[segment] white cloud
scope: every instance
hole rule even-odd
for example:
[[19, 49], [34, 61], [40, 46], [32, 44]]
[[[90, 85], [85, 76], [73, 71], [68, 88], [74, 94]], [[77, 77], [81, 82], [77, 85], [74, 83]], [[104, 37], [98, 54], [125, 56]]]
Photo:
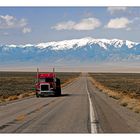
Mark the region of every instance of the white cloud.
[[63, 22], [59, 23], [52, 27], [52, 29], [61, 30], [80, 30], [78, 31], [83, 30], [94, 30], [94, 29], [99, 27], [100, 25], [101, 27], [101, 21], [100, 23], [99, 19], [95, 18], [86, 18], [84, 19], [83, 19], [79, 22], [75, 23], [77, 22], [71, 21]]
[[69, 30], [73, 29], [73, 28], [75, 24], [75, 22], [71, 21], [66, 21], [68, 22], [63, 22], [59, 23], [56, 25], [52, 27], [52, 29], [61, 30]]
[[89, 18], [85, 19], [82, 19], [81, 22], [77, 23], [74, 28], [77, 30], [92, 30], [100, 26], [101, 24], [101, 23], [98, 19], [94, 18]]
[[[26, 34], [27, 33], [31, 32], [31, 28], [27, 27], [28, 24], [26, 19], [25, 18], [17, 19], [16, 17], [9, 15], [0, 15], [0, 29], [14, 29], [18, 28], [22, 29], [22, 33]], [[8, 35], [6, 31], [4, 35]]]
[[107, 10], [112, 14], [117, 13], [115, 12], [119, 12], [126, 11], [127, 7], [121, 6], [111, 6], [113, 7], [108, 7]]
[[22, 28], [26, 26], [27, 24], [27, 23], [26, 19], [22, 18], [23, 19], [17, 19], [16, 17], [9, 15], [0, 15], [0, 29], [7, 29], [18, 28]]
[[31, 28], [27, 27], [24, 27], [22, 30], [22, 31], [24, 34], [29, 33], [31, 32]]
[[108, 28], [117, 29], [126, 28], [127, 29], [129, 24], [133, 22], [128, 19], [124, 17], [120, 17], [122, 18], [117, 18], [111, 19], [105, 27]]

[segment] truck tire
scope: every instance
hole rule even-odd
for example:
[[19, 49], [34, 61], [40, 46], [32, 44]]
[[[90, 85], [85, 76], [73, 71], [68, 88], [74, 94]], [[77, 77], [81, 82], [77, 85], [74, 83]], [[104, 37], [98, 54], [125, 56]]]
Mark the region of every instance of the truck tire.
[[57, 96], [61, 96], [61, 88], [57, 88], [56, 90], [56, 94]]
[[61, 96], [61, 83], [59, 78], [56, 78], [56, 93], [55, 91], [56, 95], [57, 96]]
[[38, 93], [36, 93], [36, 97], [39, 98], [40, 97]]

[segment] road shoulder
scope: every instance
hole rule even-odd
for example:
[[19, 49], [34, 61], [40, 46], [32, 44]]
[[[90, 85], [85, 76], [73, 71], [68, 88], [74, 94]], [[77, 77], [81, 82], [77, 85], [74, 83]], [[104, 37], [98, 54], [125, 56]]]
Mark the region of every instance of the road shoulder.
[[128, 109], [119, 105], [118, 101], [112, 98], [111, 98], [106, 94], [102, 92], [93, 85], [89, 78], [88, 83], [89, 90], [92, 100], [92, 101], [96, 107], [96, 108], [100, 122], [103, 128], [104, 132], [109, 133], [136, 133], [140, 132], [140, 115], [135, 113]]

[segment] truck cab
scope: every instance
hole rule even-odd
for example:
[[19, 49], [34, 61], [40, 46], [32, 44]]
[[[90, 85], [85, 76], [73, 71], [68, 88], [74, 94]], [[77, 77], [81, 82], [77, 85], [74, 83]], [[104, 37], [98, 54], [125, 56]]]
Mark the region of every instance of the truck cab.
[[36, 97], [44, 96], [49, 95], [55, 94], [53, 95], [60, 96], [61, 94], [61, 88], [60, 79], [56, 77], [56, 74], [54, 73], [45, 73], [47, 74], [41, 73], [43, 74], [39, 74], [38, 73], [37, 78], [38, 79], [36, 85], [35, 84], [36, 93]]

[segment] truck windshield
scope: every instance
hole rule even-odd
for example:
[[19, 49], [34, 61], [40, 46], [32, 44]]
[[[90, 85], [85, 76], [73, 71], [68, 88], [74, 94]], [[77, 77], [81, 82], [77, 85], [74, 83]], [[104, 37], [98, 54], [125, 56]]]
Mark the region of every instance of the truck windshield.
[[53, 82], [53, 78], [40, 78], [39, 81], [42, 82]]
[[41, 78], [40, 77], [39, 82], [45, 82], [45, 78]]

